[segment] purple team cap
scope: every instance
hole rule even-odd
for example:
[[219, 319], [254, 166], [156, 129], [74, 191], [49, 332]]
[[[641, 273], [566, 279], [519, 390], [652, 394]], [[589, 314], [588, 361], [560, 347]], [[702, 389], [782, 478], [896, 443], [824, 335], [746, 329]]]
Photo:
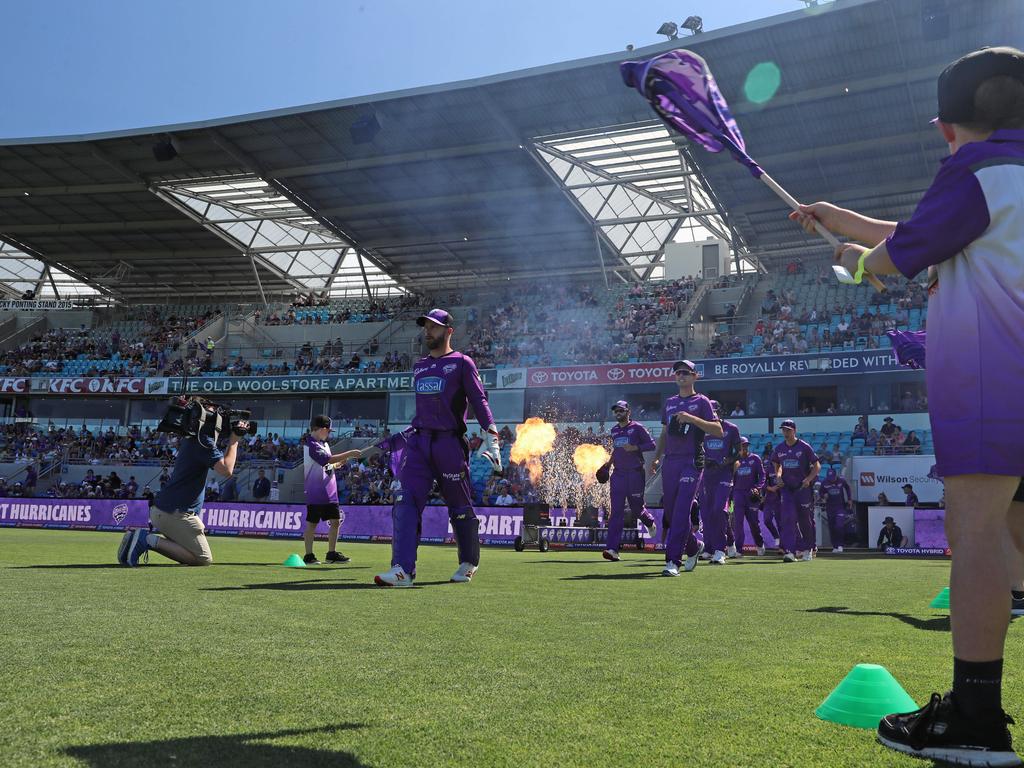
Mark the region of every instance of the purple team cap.
[[453, 327], [454, 317], [446, 310], [436, 308], [431, 310], [424, 315], [417, 318], [416, 322], [418, 326], [423, 327], [427, 321], [429, 321], [444, 327]]
[[1008, 46], [982, 48], [965, 55], [952, 63], [940, 74], [937, 85], [938, 109], [938, 119], [945, 123], [970, 123], [975, 121], [975, 94], [979, 85], [992, 77], [1008, 76], [1024, 83], [1024, 52]]
[[332, 422], [328, 416], [324, 415], [319, 415], [312, 417], [310, 424], [310, 431], [315, 431], [322, 428], [331, 428]]
[[748, 438], [744, 436], [741, 436], [739, 441], [740, 445], [749, 445], [750, 442]]
[[794, 420], [790, 419], [786, 419], [781, 422], [780, 427], [784, 429], [788, 428], [791, 429], [796, 430], [796, 425]]
[[674, 363], [673, 368], [673, 372], [685, 371], [691, 373], [696, 373], [696, 366], [692, 361], [686, 360], [681, 360]]
[[619, 400], [614, 403], [612, 407], [612, 411], [620, 409], [625, 410], [629, 410], [629, 405], [627, 401], [623, 400]]

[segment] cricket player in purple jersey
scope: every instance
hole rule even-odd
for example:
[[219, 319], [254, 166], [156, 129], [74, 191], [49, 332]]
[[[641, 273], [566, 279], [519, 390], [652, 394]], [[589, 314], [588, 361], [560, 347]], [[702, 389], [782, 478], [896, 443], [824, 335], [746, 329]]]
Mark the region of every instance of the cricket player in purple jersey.
[[498, 432], [475, 364], [472, 359], [451, 349], [454, 318], [445, 310], [433, 309], [418, 319], [429, 354], [414, 364], [413, 388], [416, 394], [416, 411], [399, 466], [398, 478], [401, 484], [393, 508], [392, 569], [375, 576], [375, 583], [381, 586], [407, 587], [413, 585], [422, 512], [427, 503], [432, 484], [436, 479], [446, 502], [458, 549], [459, 567], [451, 578], [452, 582], [469, 582], [478, 569], [480, 550], [478, 534], [479, 522], [472, 507], [468, 460], [468, 444], [465, 439], [467, 404], [471, 405], [486, 436], [484, 455], [498, 472], [501, 466]]
[[[944, 696], [937, 693], [918, 711], [887, 716], [879, 723], [878, 738], [886, 746], [915, 756], [973, 765], [1019, 765], [1000, 698], [1009, 600], [1006, 592], [1019, 575], [1024, 546], [1024, 454], [1018, 447], [1024, 428], [1024, 407], [1018, 391], [1024, 378], [1024, 52], [1010, 47], [981, 48], [954, 61], [939, 75], [937, 128], [951, 151], [908, 221], [879, 221], [823, 202], [801, 207], [794, 216], [805, 228], [817, 222], [868, 247], [847, 243], [837, 249], [836, 260], [859, 276], [865, 271], [914, 277], [927, 268], [930, 281], [926, 346], [926, 376], [937, 473], [944, 478], [946, 497], [946, 532], [952, 552], [951, 621], [954, 660], [952, 690]], [[992, 544], [1010, 538], [1017, 551], [993, 557]]]
[[[662, 470], [664, 507], [672, 511], [666, 546], [666, 564], [662, 574], [666, 576], [678, 576], [681, 564], [684, 571], [692, 571], [705, 544], [697, 538], [695, 528], [689, 523], [690, 511], [699, 486], [704, 463], [704, 434], [722, 437], [724, 432], [707, 397], [694, 391], [694, 384], [699, 374], [696, 367], [690, 360], [680, 360], [673, 365], [678, 394], [667, 398], [662, 410], [662, 423], [664, 427], [659, 437], [651, 471], [656, 472], [664, 455]], [[684, 552], [688, 555], [684, 564], [681, 558]]]
[[629, 404], [624, 400], [618, 400], [611, 409], [618, 423], [611, 428], [612, 452], [610, 461], [613, 471], [610, 476], [610, 495], [611, 511], [607, 526], [607, 547], [601, 554], [606, 560], [620, 561], [619, 549], [624, 525], [625, 507], [628, 501], [631, 510], [643, 523], [652, 539], [656, 531], [654, 516], [644, 507], [644, 493], [645, 489], [644, 452], [653, 450], [656, 444], [647, 429], [631, 419]]
[[765, 475], [763, 464], [759, 456], [749, 452], [749, 438], [741, 437], [739, 443], [739, 456], [733, 480], [734, 533], [736, 542], [737, 556], [741, 556], [745, 542], [744, 519], [748, 523], [759, 555], [765, 555], [764, 542], [759, 519], [761, 501], [764, 495]]
[[780, 491], [775, 468], [769, 461], [765, 467], [766, 482], [762, 508], [764, 526], [774, 538], [780, 555], [786, 554], [781, 545], [781, 536], [779, 531]]
[[[699, 496], [705, 546], [713, 553], [709, 563], [716, 565], [725, 564], [729, 538], [728, 533], [729, 524], [727, 507], [732, 490], [733, 476], [739, 453], [740, 433], [736, 425], [721, 418], [721, 407], [717, 401], [711, 401], [712, 408], [722, 427], [723, 435], [706, 434], [703, 439], [704, 457], [704, 468], [698, 492]], [[732, 553], [736, 554], [734, 545]]]
[[303, 536], [305, 548], [304, 562], [308, 565], [320, 564], [313, 551], [316, 526], [322, 520], [328, 521], [328, 551], [326, 557], [327, 563], [345, 563], [351, 559], [336, 551], [342, 515], [339, 505], [337, 482], [334, 470], [339, 465], [351, 459], [361, 457], [361, 450], [353, 450], [332, 454], [330, 446], [331, 419], [325, 415], [318, 415], [311, 419], [309, 434], [303, 439], [304, 490], [307, 509], [305, 527]]
[[796, 426], [794, 420], [786, 419], [781, 424], [784, 440], [773, 452], [771, 462], [776, 468], [776, 477], [780, 486], [779, 526], [781, 539], [781, 546], [784, 550], [784, 562], [794, 562], [801, 554], [803, 560], [812, 560], [815, 540], [813, 485], [820, 469], [820, 464], [814, 451], [808, 443], [797, 438]]
[[851, 489], [847, 481], [839, 476], [834, 468], [829, 468], [825, 479], [820, 486], [819, 495], [825, 505], [833, 551], [835, 553], [842, 553], [845, 542], [846, 516], [852, 512], [852, 494]]

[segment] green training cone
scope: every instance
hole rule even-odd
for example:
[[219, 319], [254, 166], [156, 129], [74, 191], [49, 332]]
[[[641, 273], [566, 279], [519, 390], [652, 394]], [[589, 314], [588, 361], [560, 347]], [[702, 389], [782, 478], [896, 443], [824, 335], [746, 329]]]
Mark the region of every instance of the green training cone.
[[930, 607], [934, 609], [950, 609], [949, 594], [950, 590], [947, 586], [937, 594], [930, 604]]
[[293, 553], [284, 561], [283, 566], [288, 567], [307, 567], [303, 560], [301, 556]]
[[875, 729], [881, 718], [889, 714], [915, 711], [918, 706], [891, 674], [882, 666], [874, 664], [857, 664], [814, 712], [820, 719], [860, 728]]

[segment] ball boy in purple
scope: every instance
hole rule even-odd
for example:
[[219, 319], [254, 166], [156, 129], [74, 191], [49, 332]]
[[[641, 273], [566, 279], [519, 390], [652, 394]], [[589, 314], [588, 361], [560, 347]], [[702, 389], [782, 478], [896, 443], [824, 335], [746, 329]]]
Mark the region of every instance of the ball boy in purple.
[[759, 555], [764, 555], [764, 542], [759, 519], [759, 513], [765, 485], [765, 474], [762, 461], [758, 455], [749, 452], [749, 438], [741, 437], [739, 443], [739, 456], [733, 480], [734, 536], [738, 555], [742, 553], [745, 541], [744, 519], [748, 524]]
[[852, 493], [848, 482], [839, 476], [834, 468], [829, 468], [825, 480], [820, 484], [820, 497], [824, 502], [829, 526], [833, 552], [841, 553], [845, 544], [845, 531], [846, 517], [852, 510]]
[[624, 524], [625, 508], [628, 501], [631, 511], [645, 524], [649, 535], [653, 537], [655, 531], [654, 518], [644, 505], [645, 476], [644, 467], [644, 452], [655, 449], [655, 442], [646, 428], [631, 419], [629, 404], [624, 400], [619, 400], [611, 407], [617, 421], [610, 431], [612, 443], [610, 487], [611, 514], [608, 521], [607, 548], [601, 553], [605, 559], [616, 561], [620, 560], [619, 551]]
[[667, 398], [662, 410], [662, 423], [664, 427], [659, 437], [651, 472], [655, 473], [664, 455], [664, 463], [662, 467], [664, 505], [666, 510], [671, 509], [671, 518], [666, 545], [666, 564], [662, 574], [668, 576], [678, 576], [684, 550], [687, 556], [683, 570], [692, 571], [704, 546], [696, 537], [690, 522], [690, 511], [699, 486], [704, 463], [704, 434], [722, 437], [724, 432], [707, 397], [694, 391], [694, 384], [698, 376], [696, 366], [686, 359], [675, 363], [673, 367], [679, 394]]
[[801, 550], [804, 560], [811, 560], [816, 536], [813, 509], [813, 485], [820, 469], [820, 464], [814, 451], [808, 443], [797, 438], [796, 426], [794, 420], [786, 419], [781, 423], [784, 439], [774, 450], [770, 461], [776, 468], [776, 476], [780, 486], [779, 524], [781, 545], [785, 552], [784, 562], [794, 562], [797, 558], [797, 552]]
[[339, 504], [335, 467], [347, 461], [361, 456], [361, 451], [356, 449], [333, 454], [330, 447], [331, 419], [325, 415], [318, 415], [311, 418], [309, 434], [303, 439], [304, 494], [307, 507], [306, 524], [303, 535], [305, 550], [304, 562], [308, 565], [320, 564], [313, 551], [316, 528], [321, 520], [328, 522], [328, 548], [326, 563], [345, 563], [351, 559], [336, 550], [342, 516]]
[[[944, 697], [936, 693], [922, 710], [882, 718], [877, 736], [885, 746], [921, 757], [984, 765], [1018, 765], [1001, 703], [1002, 662], [1008, 622], [1008, 591], [1024, 552], [1024, 453], [1018, 448], [1024, 417], [1019, 390], [1024, 377], [1024, 52], [1008, 47], [978, 49], [950, 64], [939, 76], [937, 127], [950, 152], [908, 222], [879, 221], [823, 202], [803, 207], [793, 215], [806, 229], [816, 221], [869, 247], [848, 243], [837, 249], [836, 260], [855, 273], [902, 274], [909, 279], [928, 269], [929, 287], [926, 376], [937, 473], [944, 478], [946, 495], [946, 532], [952, 552], [950, 581], [953, 687]], [[993, 558], [992, 542], [1011, 540], [1017, 551]]]
[[472, 507], [468, 460], [468, 444], [465, 439], [467, 404], [471, 404], [487, 439], [484, 454], [498, 471], [501, 467], [497, 429], [475, 364], [471, 358], [452, 350], [453, 317], [444, 310], [434, 309], [418, 319], [429, 354], [415, 363], [413, 382], [416, 399], [416, 414], [412, 421], [412, 431], [402, 452], [398, 476], [401, 485], [393, 509], [392, 569], [374, 577], [379, 586], [410, 587], [414, 580], [422, 512], [427, 503], [432, 484], [436, 481], [446, 502], [456, 541], [460, 566], [450, 580], [463, 583], [471, 580], [479, 565], [478, 520]]
[[739, 454], [740, 434], [736, 425], [721, 418], [720, 405], [717, 401], [711, 401], [715, 416], [720, 422], [723, 432], [721, 436], [710, 434], [704, 435], [704, 469], [699, 487], [701, 515], [706, 548], [713, 553], [710, 562], [716, 565], [725, 564], [729, 535], [728, 504], [733, 484], [733, 475]]

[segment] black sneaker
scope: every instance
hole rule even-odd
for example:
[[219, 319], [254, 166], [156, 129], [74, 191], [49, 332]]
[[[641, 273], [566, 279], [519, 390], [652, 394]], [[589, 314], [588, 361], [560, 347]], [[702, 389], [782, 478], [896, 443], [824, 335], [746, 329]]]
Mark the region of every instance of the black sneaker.
[[1012, 598], [1011, 612], [1011, 616], [1024, 616], [1024, 598]]
[[350, 561], [350, 558], [337, 551], [329, 551], [326, 556], [326, 562], [331, 563], [345, 563]]
[[320, 562], [313, 553], [309, 553], [304, 556], [303, 561], [306, 565], [314, 565], [321, 564]]
[[969, 719], [957, 709], [950, 692], [944, 696], [934, 693], [927, 705], [914, 712], [888, 715], [880, 721], [877, 736], [879, 742], [892, 749], [912, 756], [968, 766], [1019, 766], [1024, 764], [1013, 750], [1007, 724], [1015, 722], [1003, 712], [987, 721]]

